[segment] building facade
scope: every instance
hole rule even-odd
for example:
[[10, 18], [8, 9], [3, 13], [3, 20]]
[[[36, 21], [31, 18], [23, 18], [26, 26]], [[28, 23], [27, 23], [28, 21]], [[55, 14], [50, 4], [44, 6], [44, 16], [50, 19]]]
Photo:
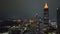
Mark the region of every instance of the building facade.
[[60, 33], [60, 7], [58, 8], [57, 9], [57, 20], [58, 30]]

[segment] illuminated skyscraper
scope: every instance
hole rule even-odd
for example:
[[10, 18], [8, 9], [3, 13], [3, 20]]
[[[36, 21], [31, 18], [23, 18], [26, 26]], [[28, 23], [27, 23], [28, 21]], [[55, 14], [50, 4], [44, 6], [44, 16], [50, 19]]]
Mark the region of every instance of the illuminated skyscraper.
[[44, 6], [44, 11], [43, 15], [44, 13], [43, 21], [44, 27], [43, 25], [43, 30], [45, 33], [48, 28], [49, 24], [49, 8], [47, 2]]
[[44, 22], [45, 24], [49, 23], [49, 13], [48, 4], [46, 3], [44, 7], [44, 15], [43, 19], [44, 17]]

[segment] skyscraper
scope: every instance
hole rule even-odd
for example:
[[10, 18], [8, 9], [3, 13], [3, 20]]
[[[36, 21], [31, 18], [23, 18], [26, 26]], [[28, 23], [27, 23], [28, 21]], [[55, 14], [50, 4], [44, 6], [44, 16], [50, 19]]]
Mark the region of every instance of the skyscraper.
[[60, 7], [58, 8], [57, 9], [57, 20], [58, 30], [60, 33]]
[[48, 25], [49, 21], [49, 8], [47, 2], [44, 6], [44, 14], [43, 12], [44, 15], [43, 20], [44, 28], [43, 26], [43, 30], [45, 33], [47, 29], [49, 24]]
[[44, 20], [44, 24], [50, 23], [49, 22], [49, 13], [48, 4], [46, 3], [44, 7], [44, 18], [43, 16]]

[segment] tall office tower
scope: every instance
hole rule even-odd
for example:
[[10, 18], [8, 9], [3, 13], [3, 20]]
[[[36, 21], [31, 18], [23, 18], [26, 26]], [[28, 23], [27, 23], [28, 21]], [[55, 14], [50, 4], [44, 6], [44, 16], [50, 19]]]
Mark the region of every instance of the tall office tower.
[[48, 25], [49, 21], [49, 10], [47, 2], [44, 6], [44, 15], [43, 19], [44, 29], [42, 30], [46, 31], [48, 27], [49, 23]]
[[44, 7], [44, 24], [45, 24], [49, 23], [49, 15], [48, 4], [46, 3]]
[[58, 8], [57, 9], [57, 22], [58, 28], [58, 32], [60, 32], [60, 7]]

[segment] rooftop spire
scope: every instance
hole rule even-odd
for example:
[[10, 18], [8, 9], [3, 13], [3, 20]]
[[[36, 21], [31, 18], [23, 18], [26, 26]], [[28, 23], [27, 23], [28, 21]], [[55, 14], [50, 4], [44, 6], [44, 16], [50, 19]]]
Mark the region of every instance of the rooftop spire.
[[46, 3], [45, 2], [44, 9], [48, 9], [48, 4]]

